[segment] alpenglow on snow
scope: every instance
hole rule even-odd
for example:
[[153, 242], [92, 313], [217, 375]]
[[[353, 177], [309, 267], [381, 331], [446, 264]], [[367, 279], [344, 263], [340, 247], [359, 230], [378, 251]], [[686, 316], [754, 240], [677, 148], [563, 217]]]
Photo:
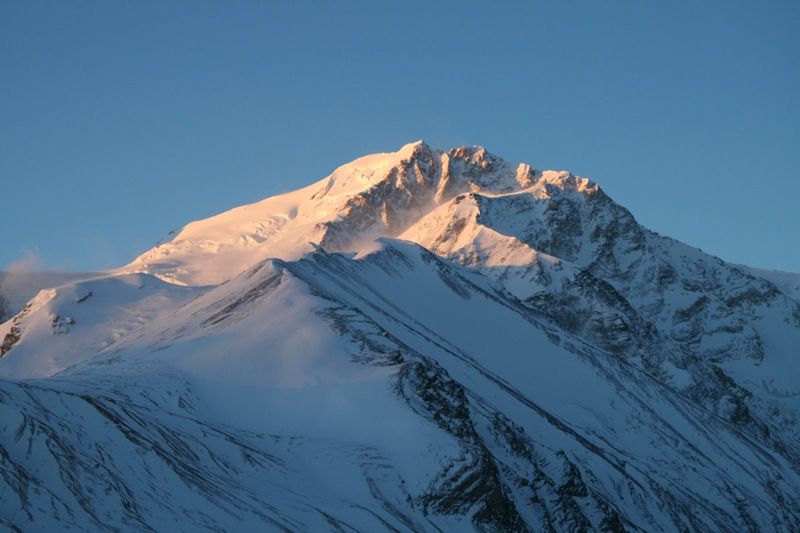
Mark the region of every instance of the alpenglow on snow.
[[66, 277], [54, 288], [31, 285], [28, 304], [11, 306], [0, 330], [0, 524], [12, 530], [458, 531], [800, 531], [800, 276], [733, 265], [643, 227], [594, 182], [563, 171], [542, 171], [527, 164], [511, 165], [479, 146], [438, 151], [419, 141], [394, 152], [357, 158], [310, 186], [188, 224], [126, 266], [81, 277]]

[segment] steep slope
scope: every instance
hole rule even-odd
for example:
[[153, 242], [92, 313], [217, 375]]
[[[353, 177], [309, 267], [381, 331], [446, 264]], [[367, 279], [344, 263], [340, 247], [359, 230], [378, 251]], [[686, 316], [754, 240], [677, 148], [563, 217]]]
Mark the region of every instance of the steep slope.
[[562, 327], [603, 348], [640, 358], [648, 369], [714, 411], [790, 455], [795, 463], [800, 465], [800, 456], [793, 443], [797, 441], [800, 391], [796, 385], [800, 376], [800, 304], [772, 283], [680, 243], [641, 228], [627, 210], [613, 203], [595, 184], [563, 173], [543, 178], [529, 190], [500, 195], [464, 193], [434, 210], [401, 235], [501, 282], [531, 308], [548, 315]]
[[751, 527], [788, 531], [799, 526], [800, 477], [784, 459], [720, 419], [690, 403], [627, 360], [593, 348], [549, 323], [485, 277], [467, 272], [414, 245], [383, 240], [355, 257], [317, 251], [296, 262], [266, 261], [186, 304], [167, 319], [151, 323], [104, 353], [48, 381], [3, 384], [3, 446], [9, 477], [3, 505], [27, 510], [8, 522], [24, 528], [41, 528], [63, 521], [99, 527], [170, 528], [189, 520], [190, 527], [299, 529], [340, 528], [416, 531], [472, 527], [491, 530], [668, 530], [683, 526], [695, 529], [736, 530]]

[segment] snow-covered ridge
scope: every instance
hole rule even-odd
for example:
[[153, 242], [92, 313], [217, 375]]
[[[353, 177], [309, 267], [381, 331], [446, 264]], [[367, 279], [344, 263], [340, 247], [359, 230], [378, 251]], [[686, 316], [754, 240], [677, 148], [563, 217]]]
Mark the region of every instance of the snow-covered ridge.
[[127, 274], [112, 276], [102, 276], [43, 290], [24, 307], [22, 311], [0, 326], [0, 337], [3, 341], [0, 354], [3, 358], [0, 367], [0, 377], [17, 377], [34, 378], [50, 376], [92, 357], [143, 325], [169, 314], [175, 308], [201, 293], [204, 289], [171, 285], [146, 274]]
[[216, 216], [186, 225], [170, 240], [143, 254], [120, 271], [125, 272], [146, 272], [178, 284], [203, 285], [219, 283], [237, 274], [256, 261], [271, 257], [295, 260], [311, 250], [309, 242], [319, 243], [331, 250], [355, 250], [361, 245], [381, 236], [397, 236], [425, 214], [462, 192], [471, 191], [494, 195], [524, 191], [537, 195], [547, 195], [552, 188], [572, 189], [584, 192], [596, 187], [587, 180], [574, 177], [565, 172], [537, 172], [526, 164], [512, 166], [480, 147], [454, 149], [447, 152], [432, 149], [421, 140], [404, 146], [397, 152], [363, 157], [340, 167], [321, 181], [302, 189], [231, 210]]

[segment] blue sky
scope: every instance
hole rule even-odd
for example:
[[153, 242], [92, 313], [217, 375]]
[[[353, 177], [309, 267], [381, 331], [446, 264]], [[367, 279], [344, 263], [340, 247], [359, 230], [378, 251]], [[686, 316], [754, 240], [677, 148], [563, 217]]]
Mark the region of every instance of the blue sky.
[[800, 158], [800, 2], [395, 2], [9, 2], [0, 2], [0, 227], [4, 228], [0, 267], [33, 252], [45, 267], [78, 270], [122, 265], [183, 223], [310, 183], [360, 154], [392, 150], [420, 137], [436, 148], [478, 143], [511, 161], [527, 161], [539, 168], [567, 169], [595, 180], [643, 224], [731, 261], [800, 272], [798, 177]]

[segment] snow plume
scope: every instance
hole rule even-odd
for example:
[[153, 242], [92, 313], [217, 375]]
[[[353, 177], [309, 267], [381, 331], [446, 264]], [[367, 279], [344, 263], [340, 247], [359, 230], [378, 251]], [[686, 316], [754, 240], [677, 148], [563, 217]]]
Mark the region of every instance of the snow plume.
[[24, 305], [42, 289], [59, 286], [67, 282], [90, 277], [96, 274], [65, 272], [44, 264], [38, 252], [30, 250], [23, 253], [22, 257], [6, 265], [0, 272], [0, 323], [10, 318], [21, 310]]
[[21, 258], [8, 264], [0, 273], [0, 323], [16, 311], [13, 310], [15, 297], [21, 290], [25, 292], [24, 287], [30, 284], [31, 278], [34, 273], [41, 272], [42, 268], [42, 261], [37, 251], [26, 250]]
[[26, 250], [23, 254], [21, 258], [8, 264], [0, 274], [3, 278], [0, 278], [0, 283], [7, 283], [9, 279], [13, 280], [14, 276], [18, 274], [27, 274], [35, 272], [40, 272], [44, 270], [42, 261], [38, 252], [34, 250]]

